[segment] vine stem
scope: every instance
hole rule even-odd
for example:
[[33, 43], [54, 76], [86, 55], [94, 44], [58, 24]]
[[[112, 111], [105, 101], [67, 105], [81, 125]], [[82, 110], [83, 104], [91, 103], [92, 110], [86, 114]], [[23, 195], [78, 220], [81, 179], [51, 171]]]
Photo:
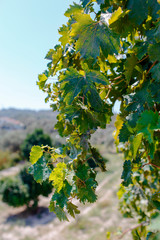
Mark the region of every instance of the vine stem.
[[155, 65], [157, 63], [157, 59], [151, 66], [147, 72], [146, 75], [147, 76], [150, 71]]
[[142, 59], [137, 63], [139, 63], [143, 61], [149, 57], [149, 55], [148, 55]]
[[146, 224], [146, 222], [141, 222], [143, 223], [137, 224], [137, 225], [132, 227], [125, 230], [118, 239], [122, 239], [124, 236], [124, 235], [133, 230], [137, 228]]
[[111, 88], [109, 88], [108, 92], [105, 98], [105, 100], [107, 100], [111, 91]]
[[144, 164], [141, 168], [142, 168], [147, 165], [151, 165], [155, 167], [160, 169], [160, 166], [158, 166], [152, 163], [151, 160], [150, 156], [148, 155], [147, 154], [149, 162], [149, 163]]

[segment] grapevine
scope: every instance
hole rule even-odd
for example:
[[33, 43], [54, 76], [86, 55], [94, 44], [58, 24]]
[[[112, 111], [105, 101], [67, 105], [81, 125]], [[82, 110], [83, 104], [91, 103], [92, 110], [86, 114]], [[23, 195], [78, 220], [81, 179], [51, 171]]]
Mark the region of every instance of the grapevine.
[[[149, 239], [160, 233], [152, 232], [152, 219], [159, 218], [160, 204], [160, 79], [160, 20], [160, 3], [156, 0], [81, 0], [79, 4], [74, 3], [64, 12], [69, 21], [59, 28], [59, 43], [45, 55], [48, 61], [47, 70], [40, 74], [37, 83], [40, 89], [47, 93], [46, 102], [50, 101], [52, 110], [58, 112], [55, 128], [61, 137], [66, 137], [66, 144], [59, 148], [48, 147], [47, 153], [50, 157], [49, 161], [44, 158], [46, 147], [34, 146], [31, 151], [30, 158], [32, 165], [32, 173], [39, 182], [49, 179], [53, 184], [55, 190], [51, 200], [49, 208], [56, 213], [60, 220], [68, 220], [68, 215], [74, 216], [80, 212], [71, 199], [77, 198], [82, 203], [97, 201], [96, 190], [97, 185], [96, 176], [97, 172], [88, 163], [87, 159], [91, 158], [101, 170], [105, 171], [104, 159], [90, 143], [91, 135], [99, 128], [105, 129], [110, 122], [113, 115], [113, 107], [118, 100], [120, 104], [120, 112], [115, 123], [116, 129], [114, 133], [115, 142], [118, 150], [124, 153], [124, 162], [122, 176], [122, 183], [118, 192], [121, 210], [126, 217], [138, 216], [139, 225], [136, 230], [132, 231], [134, 239], [144, 238]], [[52, 77], [57, 78], [55, 82]], [[150, 223], [151, 228], [147, 228]]]

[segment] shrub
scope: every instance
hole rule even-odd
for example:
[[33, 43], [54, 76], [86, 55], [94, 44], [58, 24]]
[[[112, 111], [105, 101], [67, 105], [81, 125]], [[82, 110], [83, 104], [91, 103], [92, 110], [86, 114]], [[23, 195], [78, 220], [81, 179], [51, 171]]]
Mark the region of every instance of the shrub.
[[11, 167], [15, 165], [19, 162], [21, 161], [19, 153], [17, 152], [12, 153], [8, 151], [4, 151], [0, 150], [0, 170], [1, 170]]
[[7, 203], [9, 205], [15, 207], [17, 207], [25, 205], [25, 204], [28, 205], [29, 199], [28, 186], [21, 181], [21, 179], [17, 178], [10, 178], [6, 183], [3, 189], [2, 196], [3, 194], [2, 201]]
[[1, 151], [0, 149], [0, 170], [10, 167], [12, 164], [12, 160], [10, 156], [10, 153], [7, 151]]
[[38, 197], [41, 195], [46, 196], [46, 197], [51, 193], [52, 189], [52, 184], [47, 181], [43, 182], [42, 184], [38, 183], [35, 182], [32, 176], [28, 173], [27, 172], [25, 167], [18, 175], [18, 176], [1, 180], [0, 185], [1, 187], [2, 201], [7, 203], [9, 205], [15, 207], [26, 205], [29, 207], [37, 208], [38, 204]]

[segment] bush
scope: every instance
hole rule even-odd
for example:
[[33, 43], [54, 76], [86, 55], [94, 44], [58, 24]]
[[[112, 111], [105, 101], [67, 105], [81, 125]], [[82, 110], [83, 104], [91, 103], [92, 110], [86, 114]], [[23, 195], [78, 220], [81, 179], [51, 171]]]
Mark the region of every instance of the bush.
[[0, 170], [2, 170], [13, 166], [17, 164], [21, 160], [18, 152], [12, 153], [8, 151], [4, 151], [0, 150]]
[[25, 167], [19, 174], [19, 175], [13, 178], [8, 178], [4, 180], [1, 180], [1, 184], [0, 182], [1, 187], [2, 201], [7, 203], [9, 205], [15, 207], [24, 206], [22, 205], [27, 205], [27, 207], [37, 208], [38, 204], [38, 198], [41, 194], [42, 195], [47, 197], [52, 191], [52, 184], [47, 181], [41, 184], [40, 183], [36, 183], [33, 178], [29, 173], [28, 174]]
[[29, 156], [32, 146], [37, 145], [45, 145], [43, 146], [47, 145], [51, 146], [52, 144], [52, 142], [50, 136], [48, 134], [44, 134], [43, 130], [41, 129], [35, 129], [35, 130], [32, 134], [28, 134], [26, 138], [20, 147], [21, 151], [21, 154], [23, 158], [28, 159], [29, 159]]
[[12, 161], [10, 157], [10, 155], [8, 151], [1, 151], [0, 149], [0, 170], [10, 167], [12, 165]]
[[14, 178], [7, 180], [7, 182], [3, 188], [3, 193], [2, 191], [3, 198], [2, 196], [2, 201], [7, 203], [9, 205], [15, 207], [17, 207], [25, 205], [25, 204], [28, 205], [29, 201], [29, 199], [28, 186], [21, 181], [21, 179], [17, 179]]

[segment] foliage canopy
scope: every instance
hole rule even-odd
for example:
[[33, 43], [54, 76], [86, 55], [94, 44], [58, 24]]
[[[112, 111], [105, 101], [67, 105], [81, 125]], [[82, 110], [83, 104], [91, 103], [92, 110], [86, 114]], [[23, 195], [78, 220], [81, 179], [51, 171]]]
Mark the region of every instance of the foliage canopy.
[[[137, 214], [140, 227], [133, 231], [134, 240], [146, 236], [146, 239], [152, 239], [152, 232], [147, 233], [146, 226], [152, 222], [152, 217], [159, 217], [160, 205], [160, 117], [160, 24], [159, 20], [160, 8], [159, 0], [81, 0], [79, 4], [73, 3], [67, 10], [65, 14], [68, 18], [68, 22], [59, 29], [60, 39], [60, 44], [49, 50], [45, 58], [49, 61], [47, 70], [40, 74], [38, 82], [39, 88], [48, 94], [46, 101], [52, 101], [51, 109], [59, 111], [55, 127], [61, 136], [67, 137], [66, 145], [58, 149], [49, 147], [48, 150], [54, 162], [59, 162], [50, 175], [49, 180], [53, 182], [55, 191], [50, 204], [50, 210], [55, 212], [60, 220], [67, 220], [67, 212], [72, 216], [79, 212], [72, 202], [72, 198], [76, 198], [81, 202], [95, 202], [97, 198], [95, 191], [97, 186], [96, 177], [96, 171], [87, 164], [87, 157], [92, 158], [101, 169], [105, 170], [103, 159], [89, 141], [91, 134], [95, 132], [98, 127], [105, 128], [110, 121], [113, 114], [113, 107], [116, 101], [120, 101], [120, 112], [117, 117], [116, 126], [116, 131], [114, 135], [117, 148], [124, 152], [125, 160], [122, 175], [122, 182], [119, 193], [121, 209], [125, 216], [132, 217]], [[31, 155], [38, 156], [37, 152], [42, 151], [35, 148], [31, 150]], [[35, 157], [33, 166], [37, 167], [39, 159]], [[58, 77], [56, 82], [52, 80], [53, 75]], [[37, 178], [36, 170], [33, 175]]]

